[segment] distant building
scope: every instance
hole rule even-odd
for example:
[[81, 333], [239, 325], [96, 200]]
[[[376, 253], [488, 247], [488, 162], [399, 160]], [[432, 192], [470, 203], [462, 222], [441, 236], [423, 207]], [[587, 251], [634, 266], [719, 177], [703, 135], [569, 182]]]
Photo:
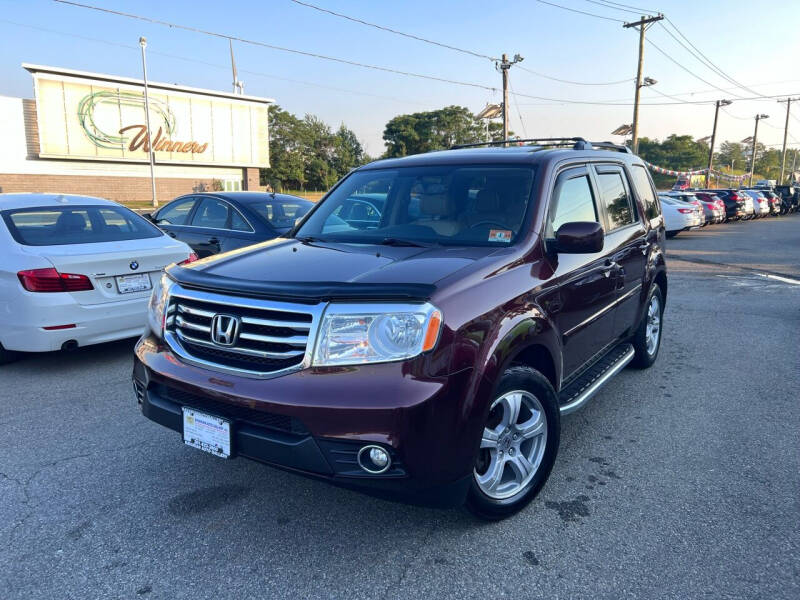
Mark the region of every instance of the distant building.
[[[53, 192], [83, 194], [108, 198], [121, 202], [151, 200], [151, 188], [143, 81], [135, 79], [51, 67], [23, 64], [33, 77], [35, 100], [0, 96], [0, 192]], [[157, 198], [163, 203], [178, 195], [220, 187], [226, 190], [259, 189], [259, 168], [269, 167], [268, 107], [274, 100], [148, 81], [151, 133], [156, 166]]]

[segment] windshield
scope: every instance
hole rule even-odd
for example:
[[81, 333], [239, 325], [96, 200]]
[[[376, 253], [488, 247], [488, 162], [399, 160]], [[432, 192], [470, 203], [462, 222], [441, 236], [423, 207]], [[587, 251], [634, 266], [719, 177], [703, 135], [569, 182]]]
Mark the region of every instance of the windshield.
[[305, 215], [313, 205], [311, 201], [299, 199], [283, 200], [279, 199], [269, 200], [259, 200], [248, 203], [249, 207], [276, 229], [288, 229], [294, 226], [297, 219]]
[[504, 166], [456, 165], [450, 166], [397, 168], [359, 171], [349, 177], [327, 197], [296, 233], [297, 238], [310, 237], [324, 241], [337, 241], [357, 243], [435, 244], [484, 246], [512, 244], [520, 233], [529, 204], [535, 169], [529, 166]]
[[163, 235], [161, 231], [141, 217], [124, 207], [108, 205], [87, 205], [64, 207], [42, 207], [6, 210], [2, 214], [9, 231], [18, 243], [31, 246], [42, 246], [110, 242], [159, 237]]

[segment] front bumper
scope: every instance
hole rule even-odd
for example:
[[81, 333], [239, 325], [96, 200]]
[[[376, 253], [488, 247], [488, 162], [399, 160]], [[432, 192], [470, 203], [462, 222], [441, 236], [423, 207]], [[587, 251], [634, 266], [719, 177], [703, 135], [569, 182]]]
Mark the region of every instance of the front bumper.
[[[389, 363], [356, 367], [307, 369], [269, 380], [252, 379], [210, 371], [181, 362], [153, 337], [145, 337], [137, 344], [133, 375], [137, 398], [145, 417], [182, 434], [183, 430], [182, 407], [186, 406], [231, 420], [231, 457], [241, 456], [363, 492], [417, 504], [449, 507], [463, 503], [469, 485], [481, 424], [464, 421], [462, 409], [472, 372], [468, 370], [448, 377], [434, 378], [411, 375], [408, 363]], [[359, 450], [366, 444], [379, 444], [392, 456], [392, 467], [381, 475], [372, 475], [359, 467], [356, 458]]]

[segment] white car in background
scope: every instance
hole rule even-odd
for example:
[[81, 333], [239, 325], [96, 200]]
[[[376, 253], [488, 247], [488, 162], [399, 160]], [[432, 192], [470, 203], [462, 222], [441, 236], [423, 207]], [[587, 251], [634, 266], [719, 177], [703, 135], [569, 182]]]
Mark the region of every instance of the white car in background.
[[137, 336], [142, 333], [146, 321], [147, 305], [153, 285], [159, 278], [164, 267], [174, 262], [191, 261], [197, 258], [185, 243], [173, 239], [134, 212], [112, 201], [82, 196], [49, 194], [0, 194], [0, 359], [0, 363], [11, 361], [18, 351], [33, 352], [67, 349]]
[[664, 219], [666, 235], [669, 238], [675, 237], [678, 233], [685, 230], [702, 226], [705, 221], [705, 217], [702, 207], [685, 202], [667, 194], [659, 194], [662, 207], [662, 212]]

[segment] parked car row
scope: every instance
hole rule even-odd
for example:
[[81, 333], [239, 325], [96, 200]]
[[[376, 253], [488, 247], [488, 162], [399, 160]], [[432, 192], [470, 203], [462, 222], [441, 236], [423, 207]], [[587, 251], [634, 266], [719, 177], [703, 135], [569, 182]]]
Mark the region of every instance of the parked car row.
[[774, 190], [767, 188], [713, 189], [698, 189], [676, 190], [659, 193], [663, 207], [667, 237], [672, 238], [682, 231], [734, 220], [748, 220], [795, 212], [800, 202], [800, 188], [793, 186], [779, 186]]
[[307, 213], [313, 203], [295, 196], [250, 192], [218, 194], [205, 193], [179, 197], [145, 218], [115, 202], [91, 197], [55, 194], [0, 194], [0, 288], [0, 364], [15, 359], [19, 352], [37, 352], [71, 348], [139, 336], [144, 330], [148, 300], [165, 267], [173, 263], [185, 264], [203, 257], [273, 239], [289, 231], [297, 219]]

